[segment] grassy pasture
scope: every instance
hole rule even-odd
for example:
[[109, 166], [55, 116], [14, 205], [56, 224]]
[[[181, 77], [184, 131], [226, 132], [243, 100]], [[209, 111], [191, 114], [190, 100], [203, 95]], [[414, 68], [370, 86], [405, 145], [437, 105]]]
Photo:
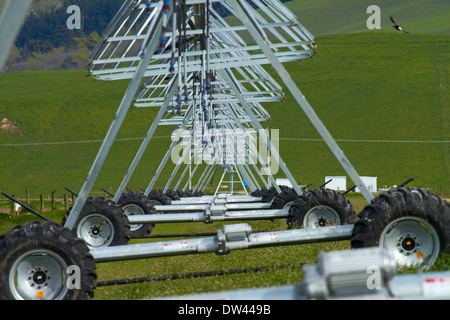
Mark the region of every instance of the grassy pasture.
[[[133, 279], [145, 277], [153, 278], [164, 276], [221, 270], [248, 269], [264, 266], [269, 267], [274, 265], [275, 270], [231, 274], [172, 280], [153, 281], [131, 284], [98, 287], [95, 291], [95, 300], [117, 300], [148, 299], [206, 292], [223, 291], [238, 289], [264, 287], [292, 284], [303, 281], [302, 265], [316, 263], [320, 252], [350, 249], [350, 241], [346, 240], [298, 245], [282, 246], [232, 251], [229, 255], [221, 256], [210, 253], [154, 258], [104, 263], [97, 263], [98, 282], [125, 279]], [[214, 233], [223, 227], [223, 223], [212, 224], [194, 223], [157, 225], [151, 235], [179, 234], [184, 233]], [[40, 219], [23, 211], [19, 216], [12, 216], [0, 208], [0, 235], [16, 225]], [[284, 218], [272, 221], [248, 221], [254, 231], [286, 230], [286, 224]], [[356, 212], [360, 212], [366, 203], [359, 193], [351, 193], [346, 196], [354, 207]], [[442, 254], [432, 270], [447, 270], [450, 266], [450, 259], [448, 254]], [[55, 210], [42, 213], [57, 223], [63, 220], [64, 210]], [[130, 240], [131, 244], [135, 243], [169, 241], [173, 239], [161, 238], [149, 239]], [[36, 208], [38, 203], [32, 201], [31, 205]], [[406, 272], [414, 270], [407, 270], [399, 272]]]
[[415, 0], [411, 1], [383, 0], [375, 2], [368, 0], [349, 1], [329, 0], [321, 0], [299, 1], [294, 0], [284, 3], [314, 35], [323, 35], [353, 33], [367, 31], [366, 21], [372, 13], [366, 13], [368, 7], [372, 5], [376, 5], [380, 8], [381, 18], [381, 32], [397, 32], [392, 26], [390, 15], [406, 30], [415, 34], [450, 34], [450, 2], [443, 0]]
[[[365, 32], [361, 33], [317, 37], [319, 52], [312, 60], [289, 64], [288, 68], [296, 82], [360, 175], [379, 176], [378, 186], [398, 184], [412, 176], [416, 178], [410, 185], [419, 187], [432, 186], [448, 191], [450, 173], [448, 157], [449, 125], [449, 101], [448, 81], [450, 36], [405, 35], [393, 33]], [[61, 72], [27, 72], [2, 75], [0, 79], [0, 119], [11, 118], [18, 129], [0, 131], [0, 156], [1, 190], [23, 197], [25, 187], [29, 187], [33, 198], [55, 189], [60, 195], [66, 185], [78, 191], [83, 182], [125, 90], [127, 82], [97, 82], [85, 76], [86, 71], [65, 71]], [[98, 264], [99, 281], [124, 278], [269, 265], [315, 263], [320, 251], [349, 249], [349, 241], [237, 251], [225, 256], [206, 254]], [[273, 118], [266, 126], [280, 129], [280, 152], [299, 183], [323, 184], [324, 175], [346, 175], [288, 93], [284, 102], [266, 106]], [[301, 267], [264, 272], [97, 288], [96, 299], [141, 299], [192, 293], [295, 283], [302, 280]], [[147, 109], [132, 109], [109, 156], [96, 184], [113, 191], [118, 186], [157, 110]], [[130, 185], [135, 188], [147, 185], [169, 144], [167, 137], [153, 140]], [[222, 224], [158, 225], [154, 233], [216, 232]], [[16, 217], [0, 213], [1, 234], [15, 225], [36, 218], [25, 214]], [[254, 231], [285, 229], [284, 220], [251, 222]], [[449, 265], [448, 255], [443, 255], [435, 269], [447, 270]], [[358, 213], [365, 204], [352, 193], [352, 200]], [[55, 221], [62, 221], [63, 211], [46, 212]], [[165, 137], [170, 133], [171, 128], [158, 128], [156, 136]], [[161, 177], [160, 187], [167, 177], [167, 173]]]
[[[353, 165], [361, 176], [378, 176], [378, 187], [397, 185], [411, 177], [416, 178], [410, 185], [417, 187], [435, 187], [437, 192], [449, 190], [450, 182], [449, 153], [449, 101], [448, 81], [450, 46], [450, 36], [433, 36], [367, 32], [365, 33], [317, 37], [318, 52], [313, 59], [287, 65], [292, 77]], [[5, 74], [0, 78], [0, 121], [7, 118], [17, 127], [13, 130], [0, 130], [0, 189], [23, 197], [25, 188], [29, 187], [32, 198], [55, 189], [61, 197], [66, 186], [76, 191], [81, 187], [116, 111], [127, 85], [127, 81], [109, 82], [95, 81], [86, 76], [86, 71], [46, 71]], [[290, 94], [286, 93], [285, 101], [265, 106], [271, 115], [271, 120], [264, 126], [280, 130], [280, 153], [299, 184], [322, 185], [325, 176], [346, 174]], [[128, 114], [97, 181], [94, 192], [101, 187], [114, 191], [120, 183], [158, 110], [145, 108], [133, 108]], [[145, 154], [129, 184], [134, 189], [147, 186], [170, 143], [171, 127], [159, 127]], [[163, 187], [171, 171], [170, 165], [157, 182], [157, 188]]]

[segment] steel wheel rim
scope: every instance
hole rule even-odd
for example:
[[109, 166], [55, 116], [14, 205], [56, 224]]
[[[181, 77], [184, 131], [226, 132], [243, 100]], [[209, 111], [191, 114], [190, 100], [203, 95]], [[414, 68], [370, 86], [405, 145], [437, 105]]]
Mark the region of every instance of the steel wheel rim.
[[18, 300], [33, 300], [38, 299], [59, 300], [64, 298], [68, 290], [66, 283], [66, 271], [68, 266], [60, 256], [50, 250], [40, 249], [26, 252], [18, 258], [11, 268], [8, 281], [14, 298]]
[[155, 206], [156, 205], [161, 205], [163, 204], [159, 201], [154, 199], [149, 199], [151, 203]]
[[[124, 213], [127, 215], [144, 215], [145, 213], [143, 209], [139, 206], [135, 204], [128, 204], [123, 207]], [[144, 224], [131, 224], [130, 226], [130, 230], [131, 232], [139, 230], [143, 225]]]
[[285, 210], [289, 211], [290, 207], [291, 208], [295, 201], [290, 201], [288, 202], [284, 205], [282, 209]]
[[113, 241], [114, 235], [114, 227], [112, 223], [109, 219], [102, 215], [98, 214], [89, 215], [82, 219], [77, 228], [77, 233], [78, 237], [84, 241], [88, 246], [94, 248], [105, 247], [109, 245]]
[[407, 267], [419, 266], [425, 268], [431, 266], [439, 255], [440, 249], [440, 243], [438, 234], [432, 225], [425, 220], [415, 217], [404, 217], [395, 220], [389, 224], [383, 231], [380, 239], [379, 246], [385, 250], [395, 258], [398, 266]]
[[333, 208], [326, 206], [321, 205], [314, 207], [307, 212], [303, 220], [303, 226], [306, 228], [318, 228], [336, 225], [340, 225], [341, 223], [340, 218], [337, 212]]

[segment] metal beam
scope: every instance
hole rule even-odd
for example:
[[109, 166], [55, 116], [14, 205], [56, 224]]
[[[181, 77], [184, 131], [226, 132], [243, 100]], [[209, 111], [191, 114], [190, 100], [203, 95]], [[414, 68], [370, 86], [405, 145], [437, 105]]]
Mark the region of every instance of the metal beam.
[[158, 19], [155, 29], [143, 55], [143, 57], [138, 67], [132, 80], [131, 80], [113, 121], [90, 170], [77, 199], [74, 204], [67, 220], [64, 226], [72, 230], [91, 191], [99, 173], [109, 152], [129, 109], [134, 101], [134, 97], [142, 82], [146, 69], [150, 62], [154, 52], [155, 52], [159, 44], [159, 35], [162, 30], [163, 24], [167, 18], [163, 14], [162, 12], [159, 12]]
[[167, 97], [160, 109], [157, 115], [153, 121], [151, 126], [137, 153], [134, 158], [131, 165], [126, 174], [114, 197], [113, 201], [117, 203], [122, 195], [124, 190], [128, 183], [150, 142], [157, 128], [160, 121], [164, 115], [167, 111], [167, 108], [171, 100], [170, 97], [172, 97], [178, 88], [178, 74], [175, 74], [172, 79], [172, 83], [169, 90], [168, 89]]
[[1, 41], [0, 52], [0, 71], [2, 70], [7, 58], [11, 48], [16, 38], [19, 33], [22, 26], [24, 20], [29, 11], [28, 10], [33, 0], [8, 0], [4, 5], [0, 17], [0, 37]]
[[316, 129], [341, 165], [360, 190], [367, 202], [370, 202], [373, 198], [373, 196], [365, 185], [360, 177], [336, 142], [304, 96], [290, 76], [287, 71], [261, 36], [249, 17], [245, 13], [245, 3], [241, 0], [229, 0], [228, 3], [233, 7], [241, 21], [247, 28], [250, 34], [269, 60], [271, 64], [285, 84]]
[[238, 88], [232, 80], [229, 70], [218, 70], [218, 72], [222, 77], [228, 81], [236, 96], [240, 101], [242, 106], [245, 110], [250, 118], [255, 129], [259, 131], [269, 150], [274, 156], [281, 169], [284, 173], [291, 183], [293, 188], [299, 196], [304, 194], [301, 189], [285, 163], [282, 159], [276, 148], [273, 148], [272, 143], [267, 136], [263, 128], [252, 112], [250, 107], [245, 99], [240, 92]]

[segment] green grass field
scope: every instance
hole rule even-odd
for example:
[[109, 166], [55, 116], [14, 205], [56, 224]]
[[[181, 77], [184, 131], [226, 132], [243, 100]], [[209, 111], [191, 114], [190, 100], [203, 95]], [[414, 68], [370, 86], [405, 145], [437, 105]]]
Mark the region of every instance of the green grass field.
[[[450, 178], [448, 141], [450, 141], [449, 126], [449, 101], [448, 81], [450, 36], [432, 36], [366, 32], [346, 35], [321, 36], [317, 38], [318, 52], [314, 59], [286, 65], [295, 81], [359, 174], [363, 176], [378, 176], [378, 187], [397, 185], [411, 177], [416, 178], [409, 186], [424, 187], [435, 187], [437, 192], [449, 190]], [[56, 190], [61, 198], [65, 186], [79, 191], [113, 118], [127, 85], [127, 81], [113, 82], [101, 82], [85, 77], [86, 71], [46, 71], [5, 74], [0, 79], [0, 119], [12, 119], [17, 130], [0, 130], [0, 170], [2, 179], [0, 187], [3, 191], [23, 197], [25, 188], [29, 187], [32, 198]], [[288, 93], [283, 103], [265, 105], [272, 118], [265, 126], [280, 130], [280, 153], [299, 184], [321, 185], [326, 175], [347, 175], [341, 167], [297, 104]], [[130, 111], [118, 136], [119, 141], [115, 143], [99, 176], [94, 192], [101, 187], [114, 191], [120, 183], [152, 121], [157, 110], [138, 108]], [[159, 127], [155, 135], [162, 138], [153, 139], [128, 186], [135, 189], [147, 186], [170, 143], [168, 136], [172, 127]], [[163, 187], [170, 171], [165, 170], [156, 187]]]
[[[396, 0], [380, 0], [375, 3], [369, 0], [348, 0], [344, 1], [336, 0], [293, 0], [285, 3], [285, 4], [314, 35], [320, 35], [341, 34], [359, 32], [367, 30], [366, 25], [366, 21], [370, 15], [365, 12], [369, 6], [375, 4], [379, 6], [381, 10], [382, 22], [382, 31], [395, 32], [389, 18], [391, 16], [395, 17], [397, 22], [401, 24], [406, 30], [416, 34], [450, 34], [450, 26], [447, 21], [450, 21], [450, 3], [445, 0], [412, 0], [408, 1]], [[58, 4], [59, 0], [34, 0], [32, 6], [32, 10], [46, 10]], [[6, 0], [0, 0], [0, 9], [3, 5]]]
[[[411, 177], [416, 178], [409, 186], [434, 188], [445, 193], [450, 192], [449, 129], [449, 101], [450, 39], [449, 35], [447, 1], [435, 1], [433, 6], [427, 6], [425, 1], [379, 1], [383, 14], [383, 31], [365, 31], [367, 1], [351, 2], [343, 8], [335, 0], [293, 1], [287, 4], [317, 37], [318, 53], [313, 59], [286, 65], [295, 81], [360, 175], [378, 176], [378, 187], [397, 185]], [[37, 199], [42, 193], [47, 199], [52, 189], [60, 199], [67, 186], [77, 192], [82, 185], [126, 89], [127, 82], [98, 82], [86, 76], [86, 70], [71, 71], [46, 71], [3, 74], [0, 78], [0, 120], [9, 119], [14, 125], [13, 130], [0, 130], [0, 190], [25, 198], [25, 188], [29, 188], [31, 198]], [[236, 251], [226, 256], [218, 256], [213, 253], [97, 264], [98, 281], [238, 268], [290, 264], [300, 265], [317, 262], [318, 252], [351, 248], [348, 241]], [[291, 96], [287, 94], [283, 102], [265, 106], [273, 118], [264, 126], [280, 129], [280, 153], [298, 182], [302, 184], [314, 183], [314, 187], [324, 183], [324, 176], [346, 174]], [[95, 298], [100, 300], [152, 298], [193, 293], [296, 283], [302, 280], [301, 267], [290, 269], [192, 279], [186, 279], [97, 288]], [[92, 192], [101, 196], [100, 186], [115, 192], [156, 114], [156, 109], [131, 109]], [[170, 143], [168, 136], [172, 128], [160, 127], [129, 185], [133, 189], [147, 186]], [[222, 224], [174, 224], [157, 226], [153, 234], [212, 232], [222, 228]], [[0, 235], [15, 225], [37, 218], [23, 213], [18, 218], [0, 209]], [[254, 231], [286, 229], [285, 220], [250, 222]], [[394, 33], [388, 21], [390, 15], [396, 16], [412, 34]], [[357, 213], [366, 204], [359, 194], [349, 194]], [[433, 270], [448, 270], [450, 263], [448, 255], [443, 255]], [[45, 212], [53, 221], [61, 222], [64, 210]], [[156, 187], [163, 187], [171, 168], [163, 173]], [[2, 201], [0, 208], [8, 208], [8, 201]], [[33, 202], [35, 209], [40, 204]]]
[[[140, 283], [110, 286], [101, 286], [96, 289], [94, 299], [99, 300], [117, 300], [148, 299], [206, 292], [225, 291], [237, 289], [276, 286], [298, 283], [303, 280], [302, 267], [306, 264], [315, 264], [320, 253], [329, 251], [350, 249], [350, 241], [331, 241], [327, 242], [232, 251], [229, 255], [221, 256], [210, 253], [154, 258], [104, 263], [98, 263], [96, 267], [98, 282], [127, 279], [146, 278], [157, 278], [163, 276], [198, 273], [221, 270], [230, 270], [261, 267], [274, 267], [274, 270], [209, 276], [211, 277], [190, 277], [173, 280], [156, 280]], [[223, 223], [206, 224], [200, 223], [185, 223], [183, 224], [165, 224], [156, 226], [151, 235], [158, 235], [188, 233], [214, 233], [223, 227]], [[18, 224], [23, 224], [28, 221], [34, 221], [38, 218], [23, 211], [19, 216], [12, 216], [0, 210], [0, 235]], [[248, 221], [254, 231], [286, 230], [286, 224], [284, 218], [272, 221]], [[430, 271], [447, 270], [450, 266], [450, 255], [443, 253]], [[360, 194], [348, 194], [348, 198], [358, 213], [365, 205], [365, 201]], [[65, 211], [61, 210], [53, 210], [42, 213], [55, 222], [61, 222]], [[130, 240], [131, 244], [151, 241], [156, 242], [173, 240], [168, 238], [158, 239], [146, 240]], [[39, 203], [32, 201], [31, 205], [36, 208]], [[402, 270], [398, 272], [410, 272], [415, 270]]]
[[315, 35], [343, 34], [367, 31], [366, 21], [371, 15], [365, 12], [370, 5], [377, 5], [381, 11], [381, 32], [397, 32], [392, 26], [390, 15], [406, 30], [415, 34], [450, 34], [450, 2], [443, 0], [416, 0], [410, 1], [382, 0], [374, 2], [369, 0], [348, 1], [330, 0], [321, 0], [299, 1], [294, 0], [284, 3], [298, 18], [301, 23], [307, 27]]
[[[259, 249], [232, 251], [229, 255], [221, 256], [211, 253], [144, 259], [104, 263], [97, 264], [98, 282], [113, 280], [128, 279], [221, 270], [228, 270], [266, 266], [276, 266], [292, 265], [292, 268], [280, 268], [275, 270], [254, 272], [172, 280], [143, 282], [144, 283], [99, 287], [95, 291], [95, 300], [123, 300], [155, 298], [204, 292], [220, 291], [233, 289], [272, 286], [297, 283], [302, 280], [302, 265], [315, 263], [319, 253], [323, 251], [341, 250], [350, 249], [350, 241], [338, 241], [313, 244], [271, 247]], [[177, 234], [184, 233], [214, 233], [223, 227], [224, 223], [205, 224], [201, 223], [167, 224], [157, 225], [151, 235]], [[39, 219], [33, 215], [28, 214], [24, 211], [18, 216], [2, 213], [0, 208], [0, 235], [16, 225]], [[252, 227], [253, 231], [287, 230], [285, 218], [272, 221], [247, 221]], [[61, 210], [48, 210], [42, 214], [56, 222], [61, 222], [65, 211]], [[357, 211], [364, 206], [365, 202], [363, 198], [356, 194], [352, 194], [349, 198]], [[172, 240], [167, 238], [157, 239], [147, 240], [131, 240], [130, 243], [166, 241]], [[39, 206], [38, 202], [32, 201], [31, 206], [35, 208]], [[47, 209], [50, 204], [46, 203]]]

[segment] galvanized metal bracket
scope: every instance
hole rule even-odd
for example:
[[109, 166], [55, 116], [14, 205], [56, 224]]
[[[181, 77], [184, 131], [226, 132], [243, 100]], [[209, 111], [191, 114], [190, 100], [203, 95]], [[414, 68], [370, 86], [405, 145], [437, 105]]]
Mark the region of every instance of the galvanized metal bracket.
[[249, 238], [250, 234], [252, 233], [251, 226], [247, 224], [237, 224], [233, 225], [225, 225], [222, 230], [218, 230], [216, 238], [218, 243], [217, 254], [222, 255], [228, 254], [231, 250], [242, 249], [248, 248], [250, 243]]

